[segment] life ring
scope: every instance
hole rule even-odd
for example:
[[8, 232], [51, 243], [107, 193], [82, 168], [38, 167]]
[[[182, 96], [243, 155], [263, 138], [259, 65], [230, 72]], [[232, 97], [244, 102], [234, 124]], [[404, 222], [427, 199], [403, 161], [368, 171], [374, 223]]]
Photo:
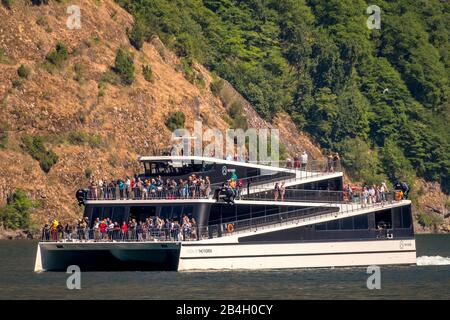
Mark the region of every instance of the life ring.
[[227, 225], [227, 229], [228, 233], [232, 233], [234, 230], [234, 225], [230, 223]]

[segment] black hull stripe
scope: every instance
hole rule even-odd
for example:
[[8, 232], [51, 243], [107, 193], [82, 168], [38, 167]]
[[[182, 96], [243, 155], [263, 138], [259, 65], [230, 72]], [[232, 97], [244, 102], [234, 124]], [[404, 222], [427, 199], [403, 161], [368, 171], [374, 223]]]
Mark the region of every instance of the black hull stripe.
[[229, 256], [212, 256], [190, 257], [180, 257], [180, 259], [218, 259], [241, 258], [248, 258], [271, 257], [279, 257], [302, 256], [309, 256], [332, 255], [340, 255], [363, 254], [374, 254], [397, 253], [412, 253], [417, 251], [415, 250], [397, 250], [393, 251], [374, 251], [368, 252], [370, 251], [362, 252], [341, 252], [319, 253], [315, 253], [293, 254], [281, 254], [259, 255], [251, 255]]
[[[275, 245], [282, 244], [321, 244], [325, 243], [348, 242], [361, 242], [382, 241], [386, 241], [401, 240], [405, 241], [410, 240], [415, 240], [415, 238], [405, 238], [385, 239], [377, 239], [371, 238], [369, 239], [337, 239], [339, 240], [327, 239], [310, 241], [306, 240], [290, 241], [291, 240], [281, 241], [265, 241], [243, 242], [239, 242], [217, 243], [190, 243], [182, 242], [182, 247], [195, 246], [218, 246], [253, 245], [264, 245], [271, 244]], [[242, 237], [243, 240], [246, 237]]]

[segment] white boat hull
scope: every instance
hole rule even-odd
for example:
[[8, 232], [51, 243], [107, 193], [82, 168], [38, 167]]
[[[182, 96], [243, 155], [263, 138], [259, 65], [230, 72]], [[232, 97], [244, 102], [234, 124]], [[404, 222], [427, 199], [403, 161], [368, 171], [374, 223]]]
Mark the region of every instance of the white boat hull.
[[272, 269], [295, 268], [336, 267], [354, 266], [416, 264], [416, 256], [415, 239], [410, 240], [386, 240], [307, 243], [263, 244], [235, 244], [205, 245], [182, 245], [178, 271], [191, 270], [228, 269]]
[[[273, 243], [269, 244], [255, 243], [214, 243], [209, 240], [198, 242], [188, 242], [173, 244], [168, 248], [162, 247], [160, 243], [41, 243], [38, 248], [35, 271], [56, 270], [63, 270], [69, 265], [76, 264], [76, 260], [83, 261], [84, 256], [89, 256], [90, 262], [96, 264], [92, 259], [98, 250], [100, 256], [105, 257], [105, 252], [111, 253], [115, 260], [113, 261], [115, 268], [119, 265], [123, 270], [127, 270], [127, 263], [133, 266], [133, 270], [138, 270], [141, 263], [144, 270], [151, 270], [152, 261], [158, 262], [160, 269], [184, 271], [202, 270], [273, 269], [358, 266], [381, 265], [411, 265], [416, 263], [416, 253], [415, 240], [390, 240], [352, 241], [305, 243]], [[165, 266], [164, 262], [167, 257], [163, 254], [165, 250], [171, 250], [170, 266]], [[103, 261], [100, 270], [108, 267]]]

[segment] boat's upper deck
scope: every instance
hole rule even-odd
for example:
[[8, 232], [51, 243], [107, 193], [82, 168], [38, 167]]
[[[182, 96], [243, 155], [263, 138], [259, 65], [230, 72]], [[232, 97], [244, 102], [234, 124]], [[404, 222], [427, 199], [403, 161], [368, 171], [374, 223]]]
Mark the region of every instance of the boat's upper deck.
[[259, 163], [252, 163], [207, 157], [189, 156], [149, 156], [138, 158], [144, 167], [144, 172], [132, 178], [116, 178], [106, 181], [98, 181], [92, 180], [88, 189], [80, 190], [77, 196], [80, 202], [101, 200], [103, 201], [124, 199], [131, 200], [146, 200], [211, 198], [216, 188], [221, 187], [224, 182], [234, 180], [238, 186], [234, 188], [247, 193], [253, 193], [260, 192], [260, 188], [272, 189], [276, 184], [282, 185], [286, 188], [294, 186], [301, 187], [310, 184], [315, 184], [316, 189], [342, 190], [342, 175], [340, 163], [336, 162], [331, 163], [323, 160], [315, 160], [304, 163], [297, 161], [281, 161], [263, 164]]

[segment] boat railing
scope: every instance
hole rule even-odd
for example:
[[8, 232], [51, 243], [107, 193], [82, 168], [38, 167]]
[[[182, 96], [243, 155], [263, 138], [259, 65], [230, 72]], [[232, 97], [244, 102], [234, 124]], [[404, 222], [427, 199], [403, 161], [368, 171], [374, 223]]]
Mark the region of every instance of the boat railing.
[[376, 208], [383, 208], [392, 204], [401, 202], [403, 199], [399, 197], [399, 193], [395, 192], [393, 197], [390, 196], [383, 200], [371, 198], [365, 198], [361, 201], [357, 201], [338, 203], [331, 203], [324, 206], [320, 206], [293, 210], [288, 212], [246, 219], [242, 219], [232, 222], [223, 222], [218, 225], [213, 225], [209, 227], [215, 227], [219, 230], [227, 230], [227, 226], [231, 223], [233, 226], [233, 232], [223, 232], [217, 231], [217, 236], [225, 236], [240, 233], [266, 229], [286, 225], [315, 221], [326, 218], [331, 218], [336, 219], [358, 211]]
[[85, 189], [86, 193], [85, 200], [172, 200], [181, 199], [185, 200], [192, 199], [210, 199], [213, 195], [213, 190], [210, 188], [201, 188], [197, 186], [192, 188], [175, 187], [170, 189], [162, 188], [151, 189], [149, 188], [138, 188], [138, 187], [127, 189], [121, 189], [117, 186], [113, 187], [106, 186], [102, 187], [90, 187], [89, 189]]
[[[220, 158], [212, 156], [208, 156], [208, 158], [238, 162], [254, 164], [258, 165], [282, 168], [314, 172], [314, 171], [321, 172], [342, 172], [341, 162], [340, 159], [307, 159], [306, 163], [302, 163], [301, 157], [294, 157], [293, 159], [279, 160], [259, 160], [253, 161], [245, 158], [241, 158], [237, 156], [225, 156], [224, 158]], [[151, 151], [151, 156], [171, 156], [171, 148], [158, 148]]]
[[102, 229], [98, 227], [94, 228], [76, 228], [72, 229], [68, 232], [64, 230], [46, 230], [49, 232], [43, 232], [42, 239], [43, 242], [67, 241], [72, 242], [81, 242], [85, 241], [94, 242], [152, 242], [156, 241], [167, 242], [197, 241], [200, 240], [228, 236], [276, 227], [315, 221], [328, 218], [337, 219], [345, 217], [350, 213], [375, 208], [383, 208], [403, 200], [397, 197], [393, 199], [390, 198], [385, 201], [373, 201], [369, 199], [361, 203], [354, 202], [329, 204], [324, 206], [320, 206], [305, 208], [300, 208], [284, 212], [267, 215], [265, 211], [263, 216], [261, 212], [255, 217], [250, 214], [246, 216], [240, 216], [240, 220], [234, 220], [210, 221], [209, 226], [198, 226], [190, 224], [175, 226], [174, 224], [169, 228], [151, 226], [147, 227], [137, 226], [133, 228], [122, 229], [120, 225], [115, 227]]
[[[311, 190], [287, 188], [283, 189], [275, 189], [274, 185], [270, 187], [248, 186], [236, 189], [236, 200], [263, 201], [294, 202], [342, 203], [358, 203], [362, 204], [370, 202], [384, 202], [391, 201], [398, 198], [398, 191], [384, 192], [379, 192], [374, 194], [370, 194], [361, 190], [350, 191]], [[158, 189], [151, 189], [154, 191], [143, 190], [136, 188], [129, 190], [121, 190], [117, 187], [113, 188], [107, 187], [86, 190], [86, 200], [187, 200], [210, 199], [217, 200], [219, 189], [217, 186], [212, 186], [205, 189], [200, 187], [188, 188]]]
[[357, 203], [370, 202], [381, 202], [392, 201], [396, 196], [396, 191], [386, 192], [380, 192], [373, 194], [364, 193], [362, 190], [356, 190], [351, 192], [347, 191], [315, 190], [298, 189], [288, 188], [281, 188], [275, 189], [275, 187], [253, 187], [250, 191], [252, 192], [242, 193], [241, 200], [264, 201], [309, 202], [332, 203], [344, 203], [353, 202]]

